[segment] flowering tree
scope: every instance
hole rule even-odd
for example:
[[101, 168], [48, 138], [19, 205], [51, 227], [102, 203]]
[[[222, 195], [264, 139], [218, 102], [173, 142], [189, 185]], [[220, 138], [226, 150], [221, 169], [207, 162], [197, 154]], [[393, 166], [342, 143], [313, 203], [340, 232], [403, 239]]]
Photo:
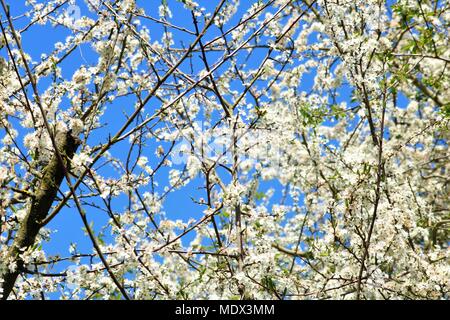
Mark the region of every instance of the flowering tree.
[[[205, 1], [177, 0], [145, 1], [89, 0], [15, 1], [1, 0], [0, 123], [0, 293], [3, 299], [47, 298], [86, 299], [448, 299], [450, 270], [448, 243], [450, 192], [449, 180], [448, 119], [450, 112], [450, 47], [449, 40], [450, 8], [447, 0], [268, 0], [250, 1], [228, 0]], [[57, 218], [76, 213], [86, 233], [61, 252], [48, 251], [57, 228], [69, 228]], [[34, 32], [46, 32], [52, 41], [52, 49], [39, 55], [26, 47]], [[164, 209], [182, 193], [193, 203], [179, 206], [170, 214]], [[76, 245], [88, 238], [88, 246]]]

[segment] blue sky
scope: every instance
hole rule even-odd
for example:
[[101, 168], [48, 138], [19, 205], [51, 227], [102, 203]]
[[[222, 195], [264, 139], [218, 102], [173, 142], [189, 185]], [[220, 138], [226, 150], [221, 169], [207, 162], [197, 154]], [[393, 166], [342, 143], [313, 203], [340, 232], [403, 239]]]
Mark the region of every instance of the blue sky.
[[[49, 255], [56, 254], [63, 256], [69, 256], [69, 247], [71, 243], [77, 243], [80, 252], [92, 252], [92, 245], [83, 230], [83, 225], [78, 212], [71, 202], [71, 208], [64, 208], [47, 227], [53, 231], [50, 241], [44, 244], [44, 248]], [[188, 186], [170, 194], [164, 203], [164, 210], [168, 218], [188, 220], [190, 218], [199, 218], [203, 216], [203, 208], [196, 205], [192, 202], [191, 197], [197, 198], [206, 196], [201, 189], [205, 180], [201, 176], [190, 182]], [[33, 61], [40, 61], [41, 54], [47, 54], [54, 50], [55, 43], [64, 41], [71, 34], [62, 27], [35, 25], [22, 34], [22, 44], [26, 52], [32, 57]], [[102, 120], [107, 122], [107, 126], [93, 135], [89, 141], [91, 146], [96, 142], [105, 142], [109, 133], [113, 134], [122, 124], [124, 118], [117, 115], [123, 112], [129, 114], [135, 101], [133, 98], [121, 98], [109, 105], [110, 111], [117, 108], [116, 112], [106, 112]], [[62, 76], [69, 80], [80, 65], [94, 65], [98, 59], [89, 44], [84, 44], [72, 53], [70, 57], [60, 64]], [[173, 14], [172, 23], [194, 30], [189, 12], [177, 1], [168, 1]], [[86, 207], [89, 221], [93, 221], [95, 232], [110, 219], [105, 213]], [[9, 1], [12, 17], [20, 16], [29, 7], [25, 6], [25, 0]], [[146, 13], [157, 18], [160, 1], [143, 1], [139, 1], [146, 9]], [[174, 30], [173, 35], [176, 44], [182, 43], [187, 45], [195, 38]], [[123, 211], [127, 202], [127, 196], [123, 194], [112, 202], [115, 209], [119, 212]], [[168, 181], [167, 177], [169, 168], [161, 170], [157, 177], [160, 182], [159, 191], [160, 195]], [[247, 65], [258, 65], [266, 54], [266, 50], [257, 50]], [[128, 151], [127, 144], [119, 144], [111, 149], [112, 154], [120, 158]], [[228, 24], [233, 25], [252, 2], [241, 1], [237, 14]], [[152, 24], [151, 35], [152, 40], [160, 39], [164, 29], [159, 25]], [[144, 151], [151, 164], [155, 165], [160, 160], [155, 158], [153, 152], [156, 144]], [[281, 186], [278, 182], [261, 182], [260, 192], [272, 187], [280, 190]], [[200, 5], [206, 7], [211, 13], [219, 1], [198, 1]], [[26, 18], [15, 19], [15, 28], [19, 30], [26, 26], [30, 21]], [[83, 1], [77, 0], [76, 4], [80, 7], [81, 14], [91, 16]], [[205, 67], [199, 56], [193, 64], [196, 73]], [[217, 28], [212, 28], [205, 39], [209, 40], [217, 36], [221, 33]], [[40, 81], [39, 88], [42, 93], [52, 81], [48, 79]], [[221, 53], [212, 53], [207, 55], [210, 61], [215, 61], [221, 57]], [[104, 175], [113, 177], [118, 175], [110, 169], [102, 169]], [[156, 100], [152, 100], [146, 108], [156, 108], [160, 103]], [[69, 108], [69, 100], [64, 99], [60, 107], [64, 109]], [[22, 144], [23, 136], [27, 133], [24, 129], [20, 134], [19, 144]], [[273, 199], [278, 200], [282, 195], [278, 191]], [[180, 68], [190, 68], [189, 64], [185, 63]], [[57, 270], [64, 268], [66, 264], [60, 264]], [[6, 50], [2, 50], [1, 55], [6, 56]], [[145, 188], [140, 188], [141, 193], [146, 192]], [[67, 191], [65, 184], [61, 191]]]
[[[77, 242], [80, 252], [92, 252], [92, 245], [82, 229], [83, 226], [78, 212], [72, 204], [72, 208], [64, 208], [48, 226], [51, 230], [56, 230], [49, 241], [44, 246], [47, 253], [68, 256], [70, 243]], [[192, 202], [191, 198], [207, 197], [201, 188], [204, 182], [202, 177], [198, 177], [190, 182], [188, 186], [170, 194], [163, 205], [168, 219], [182, 219], [186, 221], [190, 218], [199, 218], [203, 216], [202, 208]], [[27, 53], [31, 55], [34, 61], [39, 61], [41, 54], [51, 52], [54, 48], [54, 44], [59, 41], [63, 42], [69, 33], [61, 27], [35, 25], [22, 35], [23, 45]], [[95, 133], [89, 141], [91, 146], [96, 142], [106, 142], [109, 133], [114, 134], [123, 123], [124, 118], [123, 114], [129, 114], [133, 111], [135, 100], [131, 98], [120, 98], [109, 106], [102, 120], [107, 122], [107, 126]], [[61, 64], [62, 74], [67, 79], [71, 78], [74, 71], [81, 65], [95, 65], [97, 58], [89, 45], [85, 44], [78, 49], [67, 59]], [[173, 16], [172, 23], [194, 30], [190, 15], [177, 0], [168, 0]], [[103, 212], [86, 207], [89, 221], [93, 221], [96, 233], [100, 231], [99, 227], [103, 225], [108, 221], [109, 217]], [[269, 188], [275, 188], [276, 192], [272, 200], [273, 204], [279, 202], [281, 198], [281, 192], [284, 187], [274, 181], [260, 182], [259, 192], [263, 192]], [[146, 13], [157, 18], [160, 1], [147, 1], [142, 0], [138, 1], [146, 9]], [[25, 0], [10, 1], [12, 15], [17, 16], [25, 11]], [[128, 151], [128, 145], [124, 143], [113, 147], [110, 151], [113, 155], [123, 159]], [[158, 192], [161, 194], [168, 181], [167, 177], [169, 168], [160, 171], [156, 178], [160, 183]], [[174, 31], [173, 35], [176, 44], [183, 43], [187, 45], [193, 40], [193, 36], [187, 37], [185, 33]], [[143, 154], [148, 157], [150, 164], [154, 167], [159, 160], [154, 158], [155, 143], [151, 143]], [[255, 66], [260, 64], [267, 50], [256, 50], [248, 64]], [[114, 200], [113, 207], [119, 212], [123, 211], [127, 203], [127, 195], [123, 195]], [[228, 24], [233, 25], [253, 1], [241, 1], [237, 14]], [[312, 87], [315, 74], [310, 74], [303, 77], [300, 87], [304, 89]], [[151, 35], [152, 40], [160, 39], [164, 31], [162, 27], [152, 24]], [[210, 13], [219, 1], [198, 0], [199, 5], [206, 7]], [[205, 67], [198, 56], [192, 63], [196, 73]], [[218, 29], [213, 27], [205, 39], [211, 39], [220, 34]], [[75, 2], [80, 6], [81, 14], [90, 15], [83, 2], [79, 0]], [[16, 21], [16, 28], [19, 29], [28, 23], [28, 19], [23, 18]], [[115, 177], [116, 173], [110, 169], [102, 169], [102, 173], [106, 176]], [[218, 53], [210, 53], [207, 58], [211, 61], [215, 61], [222, 56]], [[148, 104], [147, 108], [158, 108], [161, 103], [154, 99]], [[349, 101], [350, 91], [343, 89], [341, 99]], [[39, 90], [44, 90], [50, 81], [41, 81]], [[68, 108], [69, 101], [65, 100], [62, 104], [62, 108]], [[187, 62], [180, 67], [187, 70], [190, 66]], [[57, 269], [65, 268], [62, 263]], [[141, 194], [148, 190], [141, 188]], [[1, 53], [4, 57], [6, 53], [3, 49]], [[406, 99], [402, 98], [402, 104], [406, 103]], [[237, 85], [232, 83], [235, 88], [239, 89]], [[68, 190], [64, 186], [63, 191]]]

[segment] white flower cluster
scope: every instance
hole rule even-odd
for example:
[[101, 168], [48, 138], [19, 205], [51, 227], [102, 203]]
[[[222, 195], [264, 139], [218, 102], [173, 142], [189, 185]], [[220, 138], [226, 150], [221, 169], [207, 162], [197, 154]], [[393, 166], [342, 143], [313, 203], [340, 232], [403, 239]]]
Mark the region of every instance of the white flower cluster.
[[[448, 14], [445, 2], [399, 0], [392, 2], [352, 0], [256, 1], [224, 1], [219, 9], [191, 1], [151, 3], [147, 1], [85, 1], [89, 12], [76, 11], [78, 1], [55, 0], [43, 2], [28, 0], [29, 10], [11, 23], [26, 26], [21, 34], [5, 30], [0, 46], [9, 45], [9, 54], [0, 60], [0, 295], [21, 299], [35, 299], [52, 292], [61, 299], [107, 299], [112, 298], [165, 299], [448, 299], [450, 270], [448, 244], [449, 174], [448, 128], [450, 93]], [[36, 26], [50, 31], [54, 26], [66, 31], [52, 34], [53, 44], [39, 57], [20, 45]], [[62, 238], [53, 235], [55, 229], [75, 228], [70, 219], [80, 214], [84, 230], [95, 237], [63, 239], [68, 250], [46, 250]]]

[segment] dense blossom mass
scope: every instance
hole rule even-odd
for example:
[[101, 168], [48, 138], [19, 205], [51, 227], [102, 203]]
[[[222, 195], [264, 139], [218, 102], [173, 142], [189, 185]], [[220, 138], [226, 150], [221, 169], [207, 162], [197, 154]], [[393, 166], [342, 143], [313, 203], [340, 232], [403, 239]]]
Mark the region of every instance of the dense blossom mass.
[[[228, 0], [122, 0], [0, 0], [0, 295], [5, 299], [449, 299], [450, 155], [448, 149], [450, 106], [450, 5], [447, 0], [266, 0], [250, 1]], [[63, 231], [67, 243], [58, 243]]]

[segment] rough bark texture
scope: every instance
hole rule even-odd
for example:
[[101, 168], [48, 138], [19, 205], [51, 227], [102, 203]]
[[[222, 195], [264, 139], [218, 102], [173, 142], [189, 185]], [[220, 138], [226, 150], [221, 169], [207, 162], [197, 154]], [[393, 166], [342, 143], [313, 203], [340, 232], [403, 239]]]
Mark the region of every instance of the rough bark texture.
[[71, 131], [67, 132], [61, 132], [57, 133], [55, 140], [59, 151], [64, 159], [64, 164], [59, 161], [55, 153], [43, 171], [43, 175], [34, 193], [30, 207], [25, 217], [21, 222], [13, 243], [8, 252], [7, 261], [15, 260], [18, 268], [13, 272], [9, 270], [3, 275], [3, 294], [2, 299], [6, 300], [10, 294], [19, 275], [23, 270], [24, 264], [19, 254], [34, 244], [37, 236], [42, 226], [41, 221], [47, 217], [58, 190], [64, 178], [64, 169], [63, 165], [67, 168], [69, 167], [70, 161], [73, 157], [79, 144], [79, 139], [72, 136]]

